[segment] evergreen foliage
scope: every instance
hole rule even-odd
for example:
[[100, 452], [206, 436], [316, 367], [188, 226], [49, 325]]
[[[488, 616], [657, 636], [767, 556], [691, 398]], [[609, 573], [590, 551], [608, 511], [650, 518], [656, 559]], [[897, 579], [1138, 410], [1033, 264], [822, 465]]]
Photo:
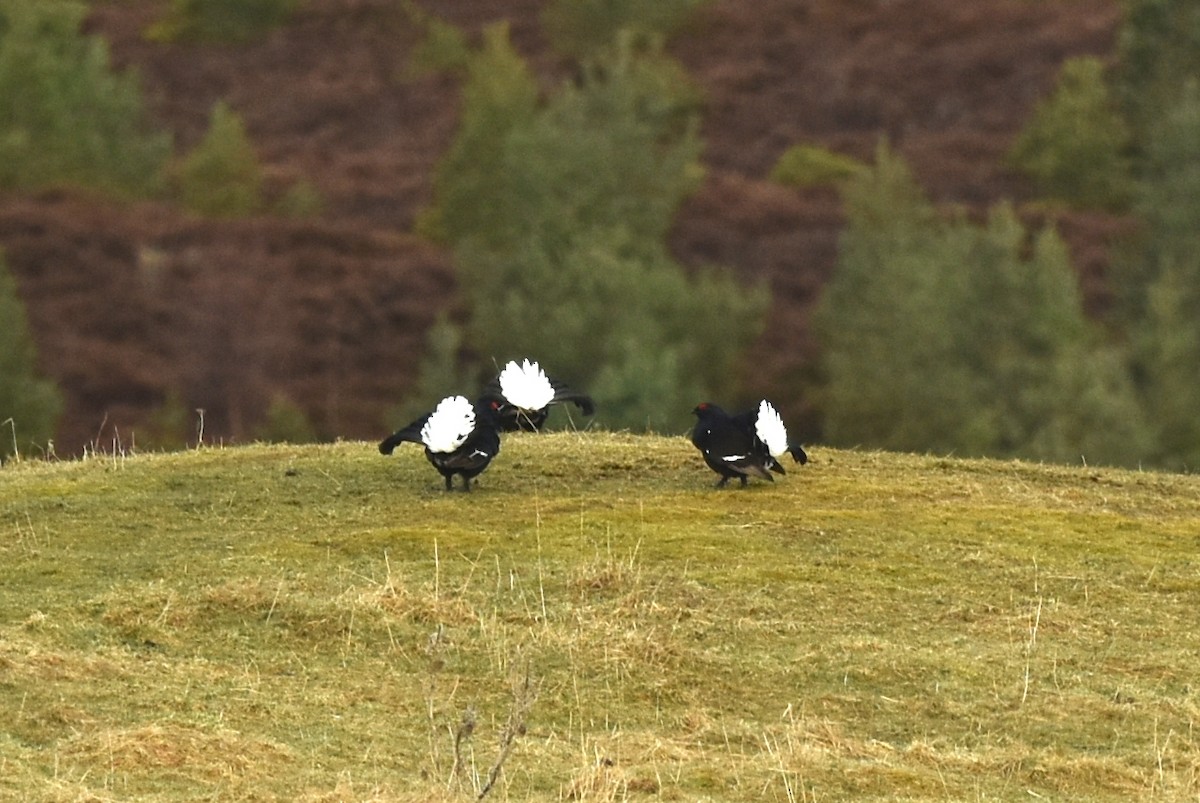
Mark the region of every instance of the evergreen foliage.
[[24, 308], [18, 295], [16, 284], [0, 255], [0, 462], [29, 448], [46, 447], [52, 437], [62, 405], [61, 395], [53, 383], [37, 376], [35, 346], [29, 333]]
[[835, 185], [861, 171], [867, 167], [857, 160], [818, 146], [804, 145], [795, 145], [783, 153], [772, 170], [770, 176], [771, 180], [786, 185], [803, 188]]
[[266, 419], [256, 432], [257, 439], [269, 443], [291, 443], [296, 444], [313, 443], [319, 440], [316, 430], [305, 411], [295, 402], [283, 395], [276, 395], [272, 400], [267, 410]]
[[418, 224], [418, 230], [431, 238], [452, 244], [474, 237], [498, 248], [507, 236], [501, 224], [493, 224], [494, 215], [504, 211], [499, 205], [507, 198], [507, 188], [503, 182], [516, 180], [496, 167], [502, 162], [507, 140], [511, 132], [529, 124], [538, 108], [538, 87], [526, 64], [510, 45], [506, 23], [497, 23], [485, 29], [482, 48], [469, 58], [463, 92], [462, 111], [458, 132], [446, 155], [438, 165], [435, 177], [436, 205], [424, 214]]
[[766, 299], [763, 291], [746, 292], [714, 270], [689, 278], [669, 255], [664, 241], [678, 206], [698, 183], [700, 143], [690, 111], [695, 95], [676, 70], [664, 70], [665, 56], [636, 51], [627, 40], [602, 67], [583, 69], [578, 82], [564, 86], [542, 104], [525, 63], [513, 52], [504, 27], [493, 27], [468, 68], [462, 128], [437, 174], [437, 209], [427, 218], [456, 248], [460, 277], [471, 311], [464, 331], [469, 349], [489, 361], [533, 355], [559, 378], [594, 395], [607, 425], [657, 429], [679, 423], [701, 396], [727, 390], [734, 356], [758, 333]]
[[1196, 469], [1200, 464], [1200, 225], [1200, 93], [1200, 84], [1195, 80], [1186, 82], [1181, 97], [1156, 128], [1146, 146], [1146, 158], [1136, 206], [1148, 227], [1136, 273], [1147, 278], [1134, 328], [1145, 405], [1158, 432], [1159, 461], [1171, 467]]
[[1200, 6], [1190, 0], [1129, 0], [1121, 33], [1114, 87], [1133, 137], [1135, 183], [1133, 208], [1145, 224], [1141, 235], [1118, 263], [1114, 278], [1122, 320], [1134, 345], [1134, 370], [1142, 400], [1157, 437], [1157, 463], [1168, 467], [1196, 469], [1200, 461], [1200, 319], [1200, 206]]
[[613, 426], [663, 431], [702, 398], [726, 387], [734, 358], [757, 332], [766, 294], [741, 290], [727, 275], [714, 271], [688, 278], [662, 249], [640, 252], [627, 229], [595, 227], [580, 233], [556, 255], [553, 248], [530, 238], [510, 256], [471, 251], [464, 254], [460, 269], [474, 304], [468, 331], [479, 352], [507, 357], [532, 354], [575, 387], [586, 387], [601, 407], [604, 423]]
[[1157, 462], [1170, 468], [1196, 470], [1200, 465], [1200, 321], [1200, 289], [1194, 279], [1185, 280], [1183, 272], [1169, 266], [1150, 288], [1146, 321], [1140, 344], [1145, 373], [1144, 392], [1145, 405], [1155, 428], [1159, 450]]
[[458, 28], [425, 11], [413, 0], [401, 0], [401, 6], [408, 20], [423, 33], [420, 41], [410, 57], [409, 68], [411, 72], [418, 75], [433, 72], [465, 72], [472, 60], [472, 54], [464, 33]]
[[60, 185], [89, 187], [121, 195], [143, 195], [155, 192], [160, 186], [161, 170], [170, 154], [170, 136], [152, 131], [144, 113], [135, 76], [111, 73], [107, 48], [101, 39], [79, 33], [87, 6], [67, 0], [0, 0], [0, 186], [28, 190]]
[[187, 405], [181, 393], [175, 389], [170, 389], [161, 403], [149, 415], [143, 427], [135, 433], [135, 447], [140, 451], [177, 451], [186, 449], [196, 436], [195, 410]]
[[982, 228], [962, 219], [943, 221], [922, 194], [902, 160], [881, 145], [874, 168], [844, 185], [848, 218], [837, 269], [829, 284], [816, 320], [825, 348], [827, 433], [832, 442], [903, 450], [1109, 463], [1136, 462], [1145, 457], [1148, 447], [1134, 395], [1117, 357], [1096, 344], [1096, 334], [1085, 320], [1064, 244], [1051, 227], [1030, 238], [1007, 204], [996, 207]]
[[430, 411], [437, 401], [451, 395], [464, 395], [473, 399], [481, 380], [474, 370], [464, 367], [460, 358], [464, 338], [462, 328], [443, 314], [439, 316], [427, 332], [425, 351], [418, 368], [416, 386], [405, 401], [388, 411], [387, 418], [380, 425], [385, 429], [394, 430]]
[[1069, 59], [1064, 65], [1055, 92], [1038, 105], [1031, 120], [1019, 137], [1009, 155], [1010, 161], [1035, 180], [1044, 195], [1079, 207], [1117, 209], [1128, 205], [1131, 189], [1130, 167], [1127, 154], [1130, 142], [1127, 127], [1109, 94], [1101, 61], [1093, 57]]
[[453, 228], [466, 234], [455, 241], [482, 239], [484, 245], [504, 251], [533, 238], [554, 252], [569, 247], [579, 234], [589, 229], [628, 228], [627, 246], [645, 254], [661, 246], [679, 204], [696, 187], [701, 174], [697, 162], [701, 144], [692, 127], [681, 125], [674, 105], [647, 82], [646, 65], [634, 56], [612, 66], [609, 76], [589, 78], [583, 86], [567, 85], [521, 125], [510, 130], [497, 161], [484, 165], [485, 178], [480, 188], [488, 222], [469, 229], [461, 224]]
[[308, 219], [318, 215], [325, 209], [325, 200], [316, 185], [305, 177], [292, 182], [272, 206], [273, 210], [281, 216], [296, 219]]
[[193, 41], [238, 43], [250, 41], [285, 23], [295, 10], [299, 8], [304, 0], [174, 0], [167, 15], [148, 29], [147, 37], [158, 42]]
[[1118, 48], [1119, 54], [1115, 90], [1138, 149], [1151, 140], [1161, 119], [1175, 107], [1185, 89], [1187, 78], [1200, 76], [1200, 5], [1192, 0], [1127, 0]]
[[1196, 262], [1200, 251], [1200, 164], [1200, 74], [1181, 83], [1180, 94], [1170, 109], [1166, 110], [1143, 144], [1141, 179], [1135, 206], [1138, 213], [1145, 220], [1152, 235], [1152, 258], [1165, 264], [1196, 265], [1190, 278], [1200, 280], [1200, 265]]
[[683, 25], [691, 14], [710, 0], [657, 0], [651, 3], [640, 0], [552, 0], [543, 11], [542, 22], [551, 43], [559, 52], [581, 63], [605, 60], [623, 33], [648, 42], [660, 42]]
[[240, 117], [227, 104], [220, 102], [215, 105], [211, 113], [209, 129], [204, 138], [185, 159], [180, 170], [180, 193], [182, 201], [189, 209], [209, 217], [238, 217], [252, 214], [263, 207], [261, 172], [256, 154]]

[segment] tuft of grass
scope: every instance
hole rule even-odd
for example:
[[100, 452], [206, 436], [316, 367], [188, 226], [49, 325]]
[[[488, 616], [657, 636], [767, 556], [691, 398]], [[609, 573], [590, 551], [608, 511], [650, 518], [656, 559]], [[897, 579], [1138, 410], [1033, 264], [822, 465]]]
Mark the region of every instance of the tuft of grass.
[[271, 445], [5, 465], [0, 475], [0, 704], [0, 798], [25, 800], [234, 799], [344, 800], [897, 800], [993, 799], [1194, 800], [1200, 793], [1200, 697], [1194, 676], [1200, 636], [1200, 480], [1192, 476], [812, 448], [812, 461], [774, 482], [721, 490], [684, 438], [586, 432], [511, 436], [472, 494], [447, 493], [416, 447], [383, 459], [371, 444]]

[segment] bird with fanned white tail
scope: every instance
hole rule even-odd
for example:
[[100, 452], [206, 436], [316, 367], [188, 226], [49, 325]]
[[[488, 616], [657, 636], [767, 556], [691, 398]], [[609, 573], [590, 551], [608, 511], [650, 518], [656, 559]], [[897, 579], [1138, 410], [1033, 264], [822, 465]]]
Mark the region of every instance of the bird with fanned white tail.
[[772, 473], [787, 474], [778, 458], [790, 453], [794, 461], [802, 465], [807, 462], [807, 455], [801, 446], [790, 443], [786, 428], [777, 410], [769, 401], [763, 399], [755, 410], [732, 415], [715, 404], [703, 402], [692, 410], [698, 419], [692, 433], [692, 442], [700, 450], [707, 465], [721, 477], [715, 487], [724, 487], [731, 478], [739, 479], [741, 486], [746, 487], [750, 476], [774, 481]]
[[463, 491], [471, 491], [471, 480], [487, 468], [500, 449], [499, 403], [492, 401], [481, 401], [473, 404], [462, 395], [443, 398], [434, 409], [395, 432], [379, 444], [379, 452], [389, 456], [400, 443], [409, 442], [424, 445], [426, 458], [444, 477], [446, 490], [453, 490], [453, 476], [458, 475], [463, 478]]
[[539, 364], [526, 358], [521, 362], [509, 361], [494, 380], [486, 386], [480, 400], [499, 403], [498, 414], [502, 431], [539, 431], [544, 424], [553, 405], [565, 402], [572, 402], [587, 416], [593, 415], [595, 406], [590, 396], [573, 391], [566, 384], [550, 379]]

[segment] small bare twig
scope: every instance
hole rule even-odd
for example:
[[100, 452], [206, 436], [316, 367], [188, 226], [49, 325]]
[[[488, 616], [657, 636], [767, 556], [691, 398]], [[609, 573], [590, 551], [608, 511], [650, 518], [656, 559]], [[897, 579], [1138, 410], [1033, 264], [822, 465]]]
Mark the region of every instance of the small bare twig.
[[13, 417], [10, 417], [2, 423], [9, 425], [11, 429], [13, 446], [13, 451], [12, 453], [13, 459], [19, 461], [20, 457], [15, 427], [15, 421]]
[[497, 758], [488, 775], [488, 779], [477, 796], [477, 800], [481, 800], [491, 792], [518, 738], [527, 732], [526, 719], [537, 697], [537, 686], [527, 666], [523, 679], [513, 686], [513, 700], [508, 719], [501, 737]]
[[476, 723], [476, 715], [473, 707], [468, 705], [459, 724], [454, 733], [453, 754], [453, 762], [450, 777], [451, 785], [461, 775], [464, 765], [462, 751], [463, 747], [473, 735]]

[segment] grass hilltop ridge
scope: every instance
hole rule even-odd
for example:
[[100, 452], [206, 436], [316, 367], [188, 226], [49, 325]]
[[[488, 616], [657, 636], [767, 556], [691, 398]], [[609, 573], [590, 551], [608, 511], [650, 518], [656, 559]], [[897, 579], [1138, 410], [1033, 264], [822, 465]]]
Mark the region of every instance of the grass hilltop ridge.
[[811, 462], [774, 482], [720, 490], [687, 438], [585, 432], [510, 436], [472, 494], [447, 493], [417, 446], [384, 459], [371, 443], [221, 448], [54, 463], [19, 463], [1, 468], [0, 705], [11, 714], [0, 728], [0, 799], [466, 800], [475, 798], [577, 800], [910, 800], [985, 799], [1194, 800], [1200, 793], [1200, 692], [1194, 671], [1200, 648], [1200, 478], [1193, 476], [811, 448]]

